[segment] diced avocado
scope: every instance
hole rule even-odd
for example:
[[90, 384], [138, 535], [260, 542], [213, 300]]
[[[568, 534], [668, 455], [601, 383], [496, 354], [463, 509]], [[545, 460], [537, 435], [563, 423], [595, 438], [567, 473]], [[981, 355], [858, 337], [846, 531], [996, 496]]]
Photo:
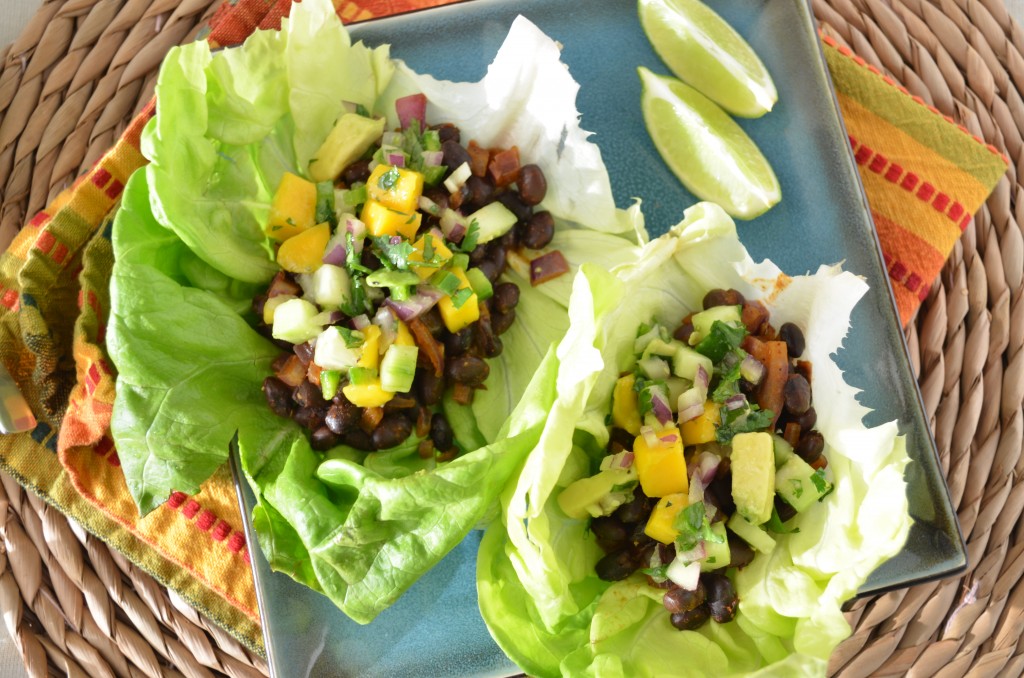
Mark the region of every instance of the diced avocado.
[[481, 301], [487, 300], [493, 296], [493, 286], [482, 270], [478, 268], [471, 268], [466, 271], [467, 280], [469, 280], [471, 287]]
[[415, 375], [418, 352], [418, 346], [406, 346], [393, 343], [386, 351], [381, 361], [380, 370], [381, 387], [386, 391], [402, 393], [410, 391]]
[[499, 201], [494, 201], [477, 210], [465, 218], [466, 223], [472, 224], [475, 220], [478, 230], [477, 244], [484, 244], [505, 235], [516, 223], [519, 218]]
[[667, 362], [658, 356], [653, 355], [649, 357], [640, 359], [637, 364], [644, 376], [649, 379], [662, 381], [668, 378], [671, 374], [670, 368]]
[[794, 454], [793, 446], [781, 436], [777, 434], [773, 434], [775, 461], [775, 465], [777, 469], [787, 462]]
[[677, 517], [681, 510], [687, 506], [689, 502], [687, 494], [681, 492], [667, 495], [661, 498], [652, 511], [644, 530], [646, 535], [664, 544], [671, 544], [680, 533], [674, 526]]
[[628, 469], [611, 469], [602, 471], [595, 475], [577, 480], [564, 489], [557, 497], [558, 504], [568, 517], [578, 519], [608, 515], [625, 502], [632, 498], [632, 491], [637, 479], [635, 466]]
[[732, 496], [736, 506], [736, 512], [755, 525], [763, 524], [771, 518], [775, 491], [775, 461], [773, 440], [771, 434], [764, 432], [738, 433], [732, 440], [731, 462], [732, 482]]
[[677, 376], [694, 381], [699, 367], [703, 366], [706, 373], [709, 379], [713, 374], [713, 364], [711, 359], [699, 353], [695, 350], [678, 342], [673, 358], [673, 373]]
[[710, 528], [713, 533], [721, 537], [721, 541], [717, 543], [709, 540], [705, 540], [705, 545], [706, 557], [701, 563], [701, 570], [704, 572], [716, 570], [728, 566], [731, 560], [731, 551], [728, 542], [725, 521], [711, 523]]
[[694, 314], [691, 320], [694, 330], [689, 339], [690, 346], [695, 345], [708, 335], [715, 321], [721, 321], [727, 323], [742, 323], [742, 308], [739, 304], [734, 306], [717, 306]]
[[275, 339], [280, 339], [295, 344], [301, 344], [318, 335], [323, 329], [323, 324], [319, 322], [317, 308], [307, 300], [299, 298], [292, 298], [278, 305], [274, 312], [272, 335]]
[[665, 341], [660, 338], [656, 338], [649, 342], [643, 352], [642, 357], [647, 358], [651, 356], [661, 356], [667, 358], [672, 358], [679, 347], [684, 346], [681, 342], [675, 340], [669, 341]]
[[678, 428], [670, 427], [656, 432], [662, 443], [654, 447], [648, 446], [645, 436], [640, 434], [635, 440], [633, 450], [635, 458], [634, 464], [642, 487], [648, 497], [660, 497], [679, 492], [686, 493], [689, 487], [689, 483], [681, 433]]
[[827, 493], [831, 486], [821, 473], [817, 471], [798, 456], [794, 454], [777, 470], [775, 480], [775, 489], [781, 498], [799, 512], [803, 511]]
[[345, 268], [329, 264], [322, 264], [311, 276], [310, 293], [316, 303], [324, 309], [339, 309], [351, 301], [351, 279]]
[[632, 373], [618, 379], [613, 390], [612, 405], [612, 421], [614, 425], [625, 430], [632, 435], [638, 435], [641, 427], [641, 421], [639, 415], [637, 394], [634, 389], [635, 377]]
[[776, 543], [774, 539], [770, 536], [760, 527], [749, 522], [737, 513], [728, 520], [727, 526], [730, 530], [745, 541], [755, 550], [762, 553], [770, 553], [775, 547]]
[[369, 118], [352, 113], [346, 113], [339, 118], [310, 163], [309, 168], [310, 177], [315, 181], [333, 181], [350, 164], [361, 157], [373, 143], [381, 137], [385, 127], [385, 120]]

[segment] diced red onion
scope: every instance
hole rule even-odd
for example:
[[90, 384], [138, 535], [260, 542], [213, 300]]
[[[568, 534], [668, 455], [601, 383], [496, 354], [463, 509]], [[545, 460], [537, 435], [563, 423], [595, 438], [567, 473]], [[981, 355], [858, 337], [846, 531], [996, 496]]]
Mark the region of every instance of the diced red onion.
[[294, 296], [298, 296], [301, 291], [301, 287], [294, 281], [284, 276], [283, 272], [274, 278], [268, 290], [267, 296], [270, 298], [283, 295]]
[[661, 443], [659, 438], [653, 427], [649, 426], [642, 426], [640, 432], [648, 448], [653, 449], [660, 447]]
[[631, 468], [635, 459], [634, 453], [630, 451], [624, 451], [615, 455], [612, 461], [611, 468], [616, 468], [625, 470]]
[[353, 216], [346, 217], [346, 231], [352, 235], [353, 247], [354, 254], [361, 254], [364, 246], [364, 241], [367, 231], [365, 223]]
[[394, 153], [388, 153], [386, 159], [389, 164], [394, 167], [405, 167], [405, 156], [401, 153], [396, 152]]
[[697, 471], [699, 472], [701, 480], [705, 487], [709, 485], [715, 477], [718, 468], [721, 462], [721, 457], [709, 451], [703, 450], [697, 459]]
[[693, 387], [682, 393], [677, 401], [678, 419], [679, 423], [684, 423], [693, 419], [703, 414], [706, 394], [702, 393], [697, 387]]
[[434, 306], [444, 295], [441, 291], [427, 285], [420, 285], [415, 294], [404, 300], [397, 301], [389, 297], [383, 302], [388, 305], [402, 321], [408, 321], [414, 319]]
[[425, 111], [427, 103], [427, 99], [424, 94], [419, 93], [405, 96], [396, 100], [395, 105], [397, 115], [402, 129], [406, 129], [413, 120], [418, 120], [421, 124], [425, 122]]
[[423, 151], [422, 155], [424, 166], [440, 166], [443, 161], [443, 151]]
[[373, 324], [379, 325], [381, 332], [381, 340], [380, 345], [382, 349], [386, 349], [394, 341], [397, 330], [397, 326], [395, 320], [395, 316], [389, 308], [385, 306], [381, 306], [377, 311], [373, 319]]
[[444, 234], [440, 229], [436, 227], [432, 227], [428, 232], [435, 240], [435, 242], [444, 242]]
[[698, 365], [697, 371], [694, 380], [694, 386], [702, 391], [703, 391], [705, 399], [710, 380], [710, 377], [705, 369], [702, 365]]
[[570, 271], [569, 265], [563, 254], [559, 250], [554, 250], [534, 259], [530, 263], [530, 282], [533, 287], [565, 274]]
[[664, 388], [659, 386], [650, 387], [652, 411], [659, 423], [663, 426], [672, 421], [672, 411]]
[[464, 222], [464, 216], [457, 211], [448, 207], [441, 209], [440, 223], [441, 229], [450, 242], [461, 242], [467, 231], [467, 228]]
[[344, 266], [347, 258], [347, 252], [344, 245], [338, 244], [322, 256], [322, 263], [338, 266]]
[[704, 497], [704, 493], [706, 486], [702, 479], [699, 469], [697, 469], [691, 474], [688, 491], [688, 498], [689, 504], [694, 504], [698, 502], [702, 502]]
[[688, 563], [692, 564], [707, 557], [707, 552], [705, 543], [702, 539], [692, 549], [685, 551], [677, 552], [674, 562]]
[[352, 318], [352, 323], [355, 329], [361, 331], [363, 330], [371, 324], [368, 316], [364, 314], [361, 314]]
[[740, 371], [741, 375], [744, 379], [752, 384], [758, 384], [763, 377], [764, 371], [764, 366], [753, 356], [748, 354], [743, 360], [740, 365]]
[[731, 396], [724, 402], [726, 409], [731, 410], [741, 409], [746, 406], [747, 402], [746, 395], [741, 393]]
[[691, 591], [696, 590], [699, 583], [700, 571], [700, 563], [698, 559], [688, 564], [677, 554], [677, 556], [668, 567], [666, 573], [667, 577], [683, 589]]

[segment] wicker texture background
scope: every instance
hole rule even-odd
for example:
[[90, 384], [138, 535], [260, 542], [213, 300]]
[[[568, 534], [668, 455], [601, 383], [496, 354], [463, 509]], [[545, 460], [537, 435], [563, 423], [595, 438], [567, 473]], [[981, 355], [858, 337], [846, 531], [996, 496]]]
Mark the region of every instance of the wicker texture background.
[[[848, 615], [855, 632], [833, 656], [832, 673], [847, 678], [870, 675], [953, 676], [1024, 676], [1024, 522], [1024, 460], [1021, 453], [1024, 436], [1024, 154], [1024, 32], [998, 0], [812, 0], [821, 29], [1011, 158], [1011, 169], [961, 239], [907, 334], [925, 401], [969, 549], [970, 566], [965, 576], [858, 601]], [[0, 611], [31, 675], [110, 676], [260, 676], [266, 664], [126, 561], [5, 476], [0, 478]], [[110, 146], [150, 95], [159, 60], [170, 46], [193, 39], [220, 0], [46, 0], [21, 37], [0, 52], [0, 244], [5, 244], [20, 225]]]

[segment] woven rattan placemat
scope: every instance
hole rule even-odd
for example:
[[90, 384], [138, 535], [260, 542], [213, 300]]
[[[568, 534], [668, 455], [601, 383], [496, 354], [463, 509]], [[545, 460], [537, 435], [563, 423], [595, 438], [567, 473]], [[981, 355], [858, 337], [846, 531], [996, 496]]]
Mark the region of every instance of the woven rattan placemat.
[[[1024, 349], [1024, 147], [1024, 32], [998, 0], [812, 0], [821, 30], [1011, 158], [1011, 168], [960, 240], [907, 333], [929, 417], [969, 550], [970, 567], [962, 577], [923, 585], [856, 602], [848, 615], [855, 632], [835, 653], [831, 668], [834, 675], [1024, 676], [1024, 524], [1019, 524], [1024, 505]], [[260, 676], [266, 664], [145, 574], [6, 476], [0, 476], [0, 611], [31, 675], [205, 675]], [[221, 0], [47, 0], [17, 41], [0, 50], [0, 243], [7, 243], [17, 229], [111, 145], [149, 96], [159, 63], [170, 46], [193, 39]]]

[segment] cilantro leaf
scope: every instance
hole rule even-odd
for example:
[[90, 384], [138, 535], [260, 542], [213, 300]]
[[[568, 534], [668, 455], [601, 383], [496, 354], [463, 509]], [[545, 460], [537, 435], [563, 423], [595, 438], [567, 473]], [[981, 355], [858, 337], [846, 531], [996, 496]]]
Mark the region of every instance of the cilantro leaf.
[[787, 527], [783, 522], [776, 508], [773, 505], [771, 517], [765, 525], [768, 531], [780, 534], [798, 533], [800, 531], [798, 526]]
[[353, 233], [347, 232], [345, 237], [346, 245], [346, 258], [345, 265], [349, 272], [354, 276], [358, 273], [371, 273], [370, 269], [362, 265], [360, 261], [360, 255], [356, 253]]
[[712, 543], [723, 543], [724, 537], [712, 530], [708, 519], [704, 502], [700, 501], [689, 505], [682, 509], [676, 518], [673, 526], [679, 533], [675, 540], [677, 551], [688, 551], [694, 548], [702, 541]]
[[409, 266], [409, 257], [415, 250], [411, 244], [404, 239], [397, 236], [378, 236], [373, 238], [373, 242], [379, 252], [377, 255], [378, 259], [386, 266], [401, 270], [408, 270]]
[[460, 309], [469, 299], [474, 294], [471, 288], [461, 288], [451, 295], [452, 304], [455, 309]]
[[392, 166], [379, 177], [377, 182], [380, 189], [388, 191], [392, 189], [398, 182], [400, 178], [399, 171], [397, 167]]
[[465, 235], [462, 240], [458, 248], [463, 252], [470, 253], [476, 248], [479, 235], [479, 223], [474, 219], [470, 224]]
[[716, 320], [707, 335], [695, 346], [695, 350], [709, 358], [715, 363], [719, 363], [728, 352], [737, 349], [747, 334], [746, 328], [740, 323], [728, 323]]
[[718, 376], [718, 383], [711, 396], [712, 400], [716, 403], [722, 404], [731, 397], [739, 393], [739, 382], [741, 378], [741, 362], [746, 353], [740, 349], [735, 349], [733, 354], [740, 358], [728, 367], [726, 367], [724, 362], [720, 365], [715, 365], [715, 371]]
[[759, 431], [770, 427], [774, 418], [774, 413], [770, 410], [759, 410], [756, 405], [748, 405], [748, 408], [729, 411], [723, 409], [724, 419], [722, 423], [716, 430], [716, 439], [719, 444], [729, 444], [734, 436], [739, 433]]

